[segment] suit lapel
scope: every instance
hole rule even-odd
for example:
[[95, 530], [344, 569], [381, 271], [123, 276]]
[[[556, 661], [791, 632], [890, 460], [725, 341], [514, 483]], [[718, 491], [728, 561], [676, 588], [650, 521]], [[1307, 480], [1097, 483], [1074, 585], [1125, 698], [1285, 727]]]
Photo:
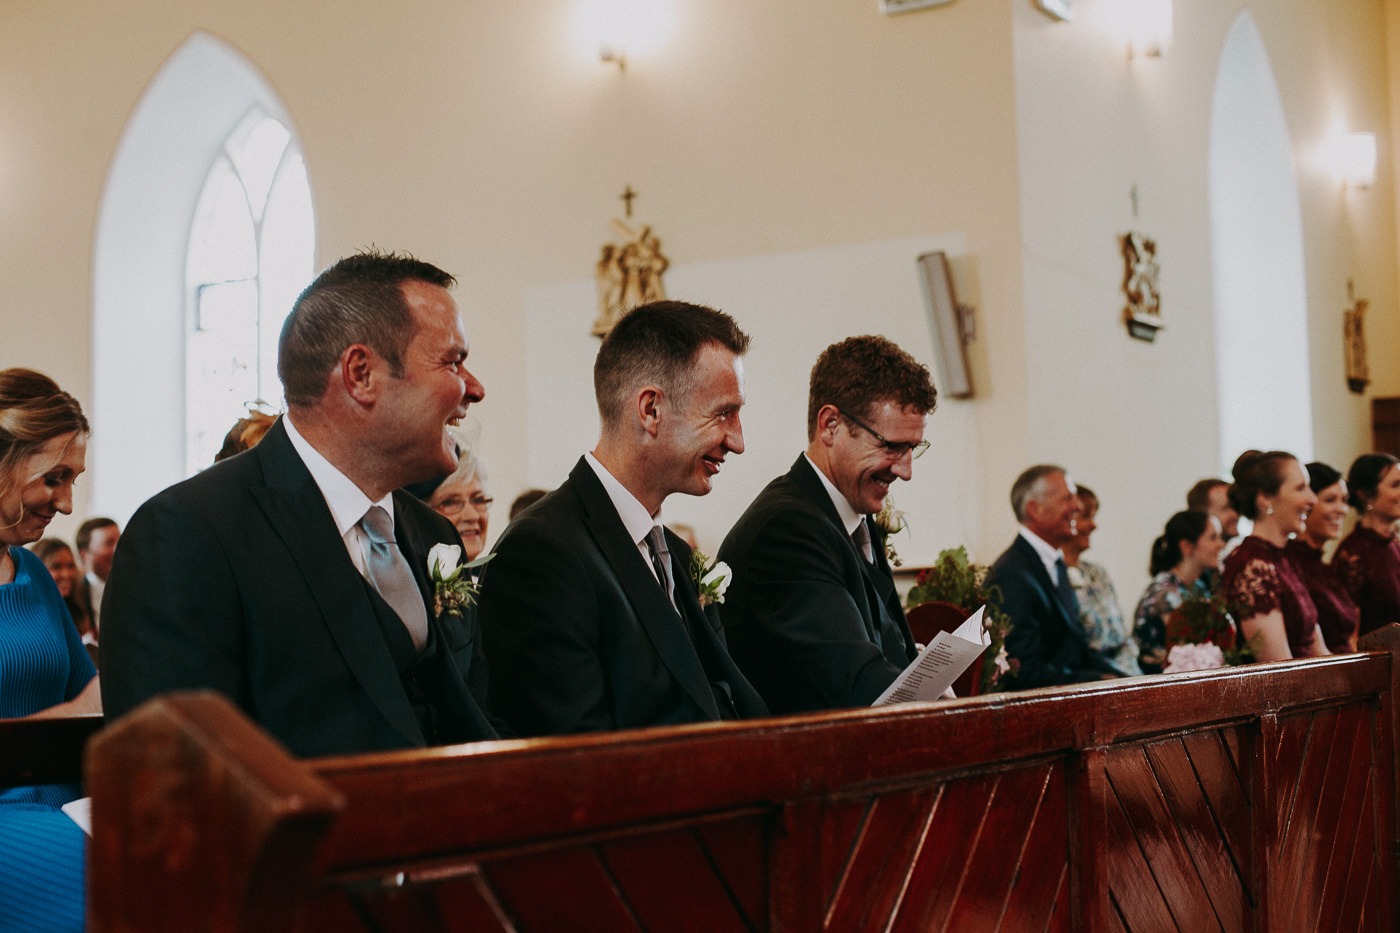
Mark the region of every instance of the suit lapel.
[[1050, 604], [1055, 608], [1071, 633], [1087, 644], [1087, 637], [1077, 619], [1071, 619], [1069, 612], [1060, 598], [1057, 585], [1048, 572], [1038, 552], [1024, 537], [1017, 534], [1017, 544], [1023, 551], [1023, 558], [1027, 561], [1031, 573], [1046, 593]]
[[407, 739], [420, 747], [426, 741], [405, 694], [384, 641], [362, 578], [352, 563], [318, 486], [297, 454], [279, 420], [255, 450], [263, 464], [266, 485], [251, 489], [270, 525], [286, 545], [322, 614], [323, 621], [353, 674], [386, 719]]
[[[569, 477], [584, 508], [587, 529], [609, 565], [658, 655], [688, 695], [713, 718], [718, 718], [718, 713], [705, 671], [684, 629], [685, 624], [672, 606], [643, 559], [636, 543], [631, 540], [608, 494], [587, 462], [581, 460]], [[678, 600], [682, 589], [688, 586], [688, 569], [678, 572], [673, 564]]]
[[[848, 549], [853, 556], [862, 576], [867, 606], [863, 618], [870, 641], [884, 651], [880, 620], [881, 614], [889, 614], [888, 599], [896, 596], [892, 581], [886, 573], [883, 580], [878, 567], [867, 562], [855, 543], [845, 531], [845, 526], [822, 480], [804, 455], [799, 455], [788, 475], [842, 535], [846, 540]], [[905, 633], [905, 648], [914, 644], [901, 617], [898, 627]], [[876, 535], [872, 528], [872, 552], [876, 554], [877, 564], [880, 559]], [[863, 517], [868, 527], [872, 527], [868, 518]]]

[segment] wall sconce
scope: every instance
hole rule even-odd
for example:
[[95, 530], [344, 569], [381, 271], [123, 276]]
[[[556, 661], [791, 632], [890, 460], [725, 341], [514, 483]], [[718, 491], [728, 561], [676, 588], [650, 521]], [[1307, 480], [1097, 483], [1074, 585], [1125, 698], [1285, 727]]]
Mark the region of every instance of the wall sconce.
[[617, 65], [620, 71], [625, 71], [629, 60], [645, 57], [658, 51], [669, 38], [674, 29], [676, 17], [674, 0], [578, 0], [574, 18], [575, 44], [586, 57], [598, 56], [599, 61]]
[[1107, 6], [1101, 14], [1106, 30], [1118, 41], [1127, 46], [1129, 57], [1160, 57], [1169, 49], [1173, 36], [1173, 0], [1117, 0], [1112, 4]]
[[1372, 131], [1334, 134], [1324, 142], [1322, 148], [1322, 158], [1330, 172], [1344, 187], [1356, 189], [1368, 189], [1376, 183], [1378, 162], [1376, 136]]

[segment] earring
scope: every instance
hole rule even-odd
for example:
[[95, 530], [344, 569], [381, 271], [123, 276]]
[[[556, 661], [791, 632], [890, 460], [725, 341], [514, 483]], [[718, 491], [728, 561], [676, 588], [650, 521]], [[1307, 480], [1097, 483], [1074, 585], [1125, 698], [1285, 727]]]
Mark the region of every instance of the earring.
[[1275, 510], [1270, 506], [1266, 508], [1266, 515], [1270, 515], [1271, 516]]

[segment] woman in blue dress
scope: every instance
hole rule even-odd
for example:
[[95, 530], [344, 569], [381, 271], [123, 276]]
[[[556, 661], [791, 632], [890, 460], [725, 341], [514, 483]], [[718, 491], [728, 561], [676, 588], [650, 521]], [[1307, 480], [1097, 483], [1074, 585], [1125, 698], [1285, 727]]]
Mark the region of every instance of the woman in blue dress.
[[[64, 716], [101, 712], [96, 673], [55, 584], [41, 560], [22, 546], [39, 539], [57, 513], [71, 513], [73, 482], [84, 469], [88, 425], [77, 402], [46, 376], [26, 369], [0, 370], [0, 718]], [[0, 931], [81, 931], [84, 921], [84, 831], [58, 808], [80, 796], [78, 785], [46, 785], [0, 790]]]

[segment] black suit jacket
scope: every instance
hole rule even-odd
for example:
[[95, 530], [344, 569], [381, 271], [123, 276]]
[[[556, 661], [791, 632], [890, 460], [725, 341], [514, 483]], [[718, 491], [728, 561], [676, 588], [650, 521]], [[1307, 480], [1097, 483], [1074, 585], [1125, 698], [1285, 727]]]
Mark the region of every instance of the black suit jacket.
[[1009, 682], [1014, 688], [1021, 689], [1098, 680], [1105, 674], [1119, 674], [1107, 662], [1089, 648], [1086, 633], [1077, 619], [1071, 619], [1036, 549], [1019, 534], [1011, 545], [993, 564], [986, 583], [1000, 588], [1003, 606], [1012, 624], [1004, 645], [1009, 656], [1020, 662], [1019, 673]]
[[870, 705], [915, 657], [915, 649], [884, 552], [883, 537], [869, 516], [863, 518], [871, 532], [875, 565], [866, 562], [847, 533], [819, 475], [803, 455], [788, 473], [767, 485], [726, 537], [717, 557], [730, 565], [734, 575], [721, 610], [733, 657], [776, 714]]
[[[424, 746], [425, 736], [389, 647], [403, 625], [355, 569], [321, 492], [279, 421], [257, 447], [158, 494], [137, 510], [119, 543], [104, 599], [102, 691], [105, 713], [114, 719], [154, 695], [173, 690], [212, 689], [223, 693], [298, 755], [308, 756]], [[420, 585], [430, 615], [431, 637], [449, 656], [434, 687], [447, 732], [459, 741], [492, 738], [498, 735], [483, 710], [485, 684], [475, 698], [465, 684], [484, 675], [479, 643], [466, 619], [452, 614], [434, 619], [425, 562], [433, 544], [461, 544], [452, 524], [403, 492], [394, 493], [396, 538]], [[458, 669], [476, 651], [473, 670]]]
[[565, 483], [517, 518], [504, 533], [484, 569], [480, 615], [491, 672], [493, 710], [521, 736], [616, 729], [718, 720], [721, 716], [715, 693], [727, 689], [738, 716], [765, 716], [768, 709], [728, 656], [721, 631], [700, 608], [690, 574], [691, 549], [673, 533], [666, 531], [681, 618], [660, 587], [593, 469], [581, 458]]

